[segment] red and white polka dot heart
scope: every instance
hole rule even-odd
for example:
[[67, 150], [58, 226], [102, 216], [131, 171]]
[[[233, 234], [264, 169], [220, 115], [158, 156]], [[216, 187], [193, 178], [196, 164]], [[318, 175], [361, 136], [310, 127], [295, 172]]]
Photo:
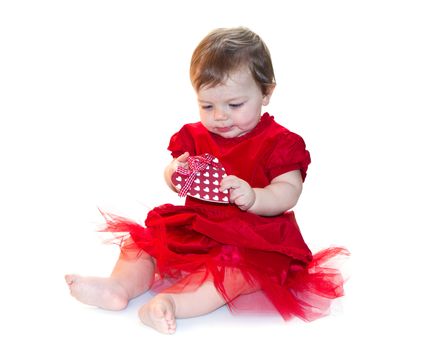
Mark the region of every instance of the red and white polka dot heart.
[[[219, 189], [222, 179], [227, 175], [224, 168], [217, 158], [213, 158], [212, 162], [202, 171], [196, 172], [193, 182], [188, 190], [187, 195], [191, 196], [198, 199], [208, 201], [222, 203], [229, 203], [228, 189], [222, 192]], [[177, 189], [180, 190], [184, 187], [191, 174], [184, 174], [185, 170], [180, 172], [177, 170], [170, 179]]]

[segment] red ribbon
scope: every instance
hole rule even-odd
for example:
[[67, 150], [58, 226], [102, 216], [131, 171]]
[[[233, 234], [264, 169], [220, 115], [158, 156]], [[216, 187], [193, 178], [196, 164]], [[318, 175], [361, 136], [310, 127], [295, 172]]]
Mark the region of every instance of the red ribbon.
[[176, 171], [182, 175], [188, 176], [184, 185], [179, 192], [179, 196], [182, 197], [186, 196], [190, 189], [197, 176], [200, 175], [200, 172], [206, 169], [211, 163], [214, 158], [212, 155], [206, 153], [199, 156], [190, 156], [187, 160], [189, 169], [179, 166]]

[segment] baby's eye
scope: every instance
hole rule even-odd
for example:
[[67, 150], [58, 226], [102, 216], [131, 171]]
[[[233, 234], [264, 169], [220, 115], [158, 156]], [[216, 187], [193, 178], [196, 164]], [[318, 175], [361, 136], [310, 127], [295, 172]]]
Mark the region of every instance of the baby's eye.
[[237, 108], [241, 107], [244, 103], [238, 103], [236, 104], [230, 104], [228, 105], [232, 108]]
[[203, 105], [200, 107], [204, 110], [208, 110], [212, 109], [212, 106], [210, 105]]

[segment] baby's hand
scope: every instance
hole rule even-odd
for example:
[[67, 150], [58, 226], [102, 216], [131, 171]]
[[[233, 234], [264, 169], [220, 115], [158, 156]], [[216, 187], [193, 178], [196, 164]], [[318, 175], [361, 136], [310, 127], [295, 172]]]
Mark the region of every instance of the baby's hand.
[[189, 152], [185, 152], [185, 153], [176, 158], [172, 160], [166, 168], [164, 173], [166, 182], [171, 189], [177, 192], [179, 192], [179, 191], [172, 182], [171, 179], [172, 176], [179, 166], [181, 167], [188, 168], [188, 164], [187, 160], [189, 156]]
[[230, 194], [230, 202], [236, 204], [241, 210], [246, 211], [255, 203], [256, 196], [254, 191], [252, 187], [245, 181], [233, 175], [229, 175], [222, 180], [220, 186], [220, 191], [229, 190]]
[[187, 160], [189, 156], [189, 152], [185, 152], [185, 153], [174, 159], [171, 163], [172, 172], [174, 172], [176, 171], [178, 167], [188, 168], [188, 164]]

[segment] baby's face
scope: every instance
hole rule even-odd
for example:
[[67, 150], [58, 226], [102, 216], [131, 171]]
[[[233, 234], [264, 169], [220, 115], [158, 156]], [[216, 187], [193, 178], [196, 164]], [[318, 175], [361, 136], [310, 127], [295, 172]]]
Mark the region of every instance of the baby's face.
[[262, 106], [268, 105], [271, 94], [264, 96], [261, 90], [253, 78], [251, 72], [246, 68], [230, 74], [229, 78], [217, 86], [200, 88], [197, 94], [200, 112], [201, 123], [211, 132], [219, 135], [225, 138], [232, 138], [241, 136], [253, 130], [260, 120]]

